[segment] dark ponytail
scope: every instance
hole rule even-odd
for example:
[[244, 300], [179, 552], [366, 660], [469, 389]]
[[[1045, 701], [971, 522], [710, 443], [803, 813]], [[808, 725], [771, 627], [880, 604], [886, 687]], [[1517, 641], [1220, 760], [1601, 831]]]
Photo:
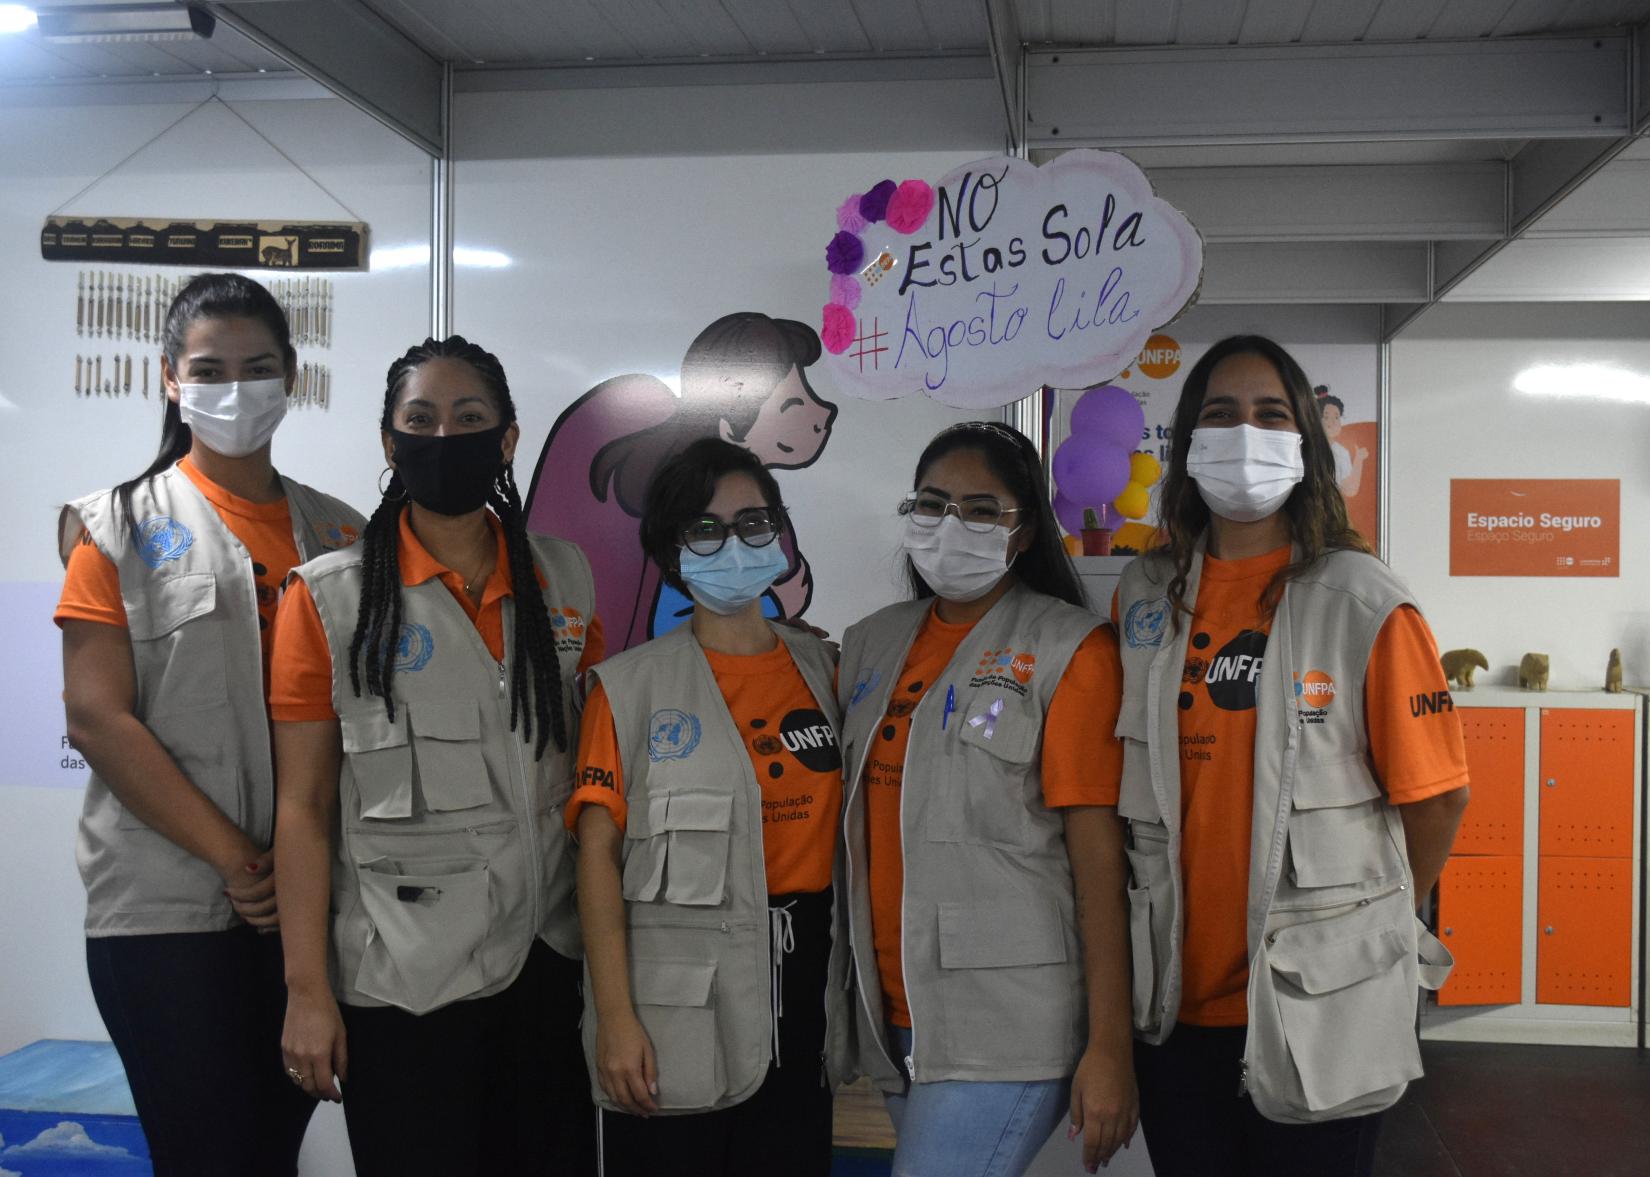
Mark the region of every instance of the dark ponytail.
[[[561, 689], [561, 674], [554, 636], [525, 527], [525, 515], [511, 465], [502, 462], [488, 501], [503, 525], [509, 570], [516, 602], [511, 684], [511, 731], [522, 729], [523, 739], [531, 741], [536, 731], [535, 758], [541, 758], [552, 734], [558, 751], [567, 751], [568, 741]], [[364, 666], [366, 691], [384, 699], [389, 720], [396, 718], [391, 689], [402, 621], [402, 600], [398, 553], [399, 516], [408, 495], [398, 473], [393, 475], [363, 532], [361, 603], [349, 653], [351, 685], [357, 698], [361, 695]], [[427, 361], [439, 358], [460, 360], [476, 370], [495, 399], [502, 426], [516, 421], [516, 411], [502, 366], [495, 356], [457, 334], [440, 341], [430, 339], [408, 351], [389, 368], [380, 429], [391, 430], [396, 399], [405, 378]], [[531, 675], [531, 713], [527, 700]]]
[[[1086, 609], [1087, 604], [1080, 580], [1061, 539], [1039, 456], [1029, 439], [1008, 425], [992, 422], [965, 422], [943, 430], [930, 441], [919, 458], [912, 489], [922, 486], [924, 473], [932, 463], [953, 452], [968, 450], [978, 453], [1022, 508], [1021, 523], [1035, 527], [1030, 546], [1013, 561], [1013, 570], [1021, 582], [1036, 591]], [[935, 595], [908, 559], [908, 570], [913, 596], [919, 599]]]
[[[263, 285], [236, 273], [201, 273], [192, 278], [174, 298], [166, 315], [161, 332], [162, 352], [176, 375], [189, 328], [198, 320], [241, 318], [254, 320], [266, 326], [273, 336], [289, 373], [295, 365], [296, 353], [291, 342], [289, 324], [279, 304]], [[179, 405], [166, 396], [162, 385], [163, 424], [159, 452], [144, 473], [115, 487], [117, 523], [131, 518], [131, 497], [136, 487], [175, 464], [192, 449], [192, 432], [182, 419]]]

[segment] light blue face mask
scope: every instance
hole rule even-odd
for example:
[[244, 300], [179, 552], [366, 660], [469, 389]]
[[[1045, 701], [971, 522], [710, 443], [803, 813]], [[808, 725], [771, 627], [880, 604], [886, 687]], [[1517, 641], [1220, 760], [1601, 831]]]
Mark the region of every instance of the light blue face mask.
[[679, 554], [679, 573], [696, 603], [720, 615], [734, 614], [758, 599], [788, 567], [789, 560], [778, 538], [762, 547], [753, 547], [730, 535], [718, 551], [708, 556], [698, 555], [684, 547]]

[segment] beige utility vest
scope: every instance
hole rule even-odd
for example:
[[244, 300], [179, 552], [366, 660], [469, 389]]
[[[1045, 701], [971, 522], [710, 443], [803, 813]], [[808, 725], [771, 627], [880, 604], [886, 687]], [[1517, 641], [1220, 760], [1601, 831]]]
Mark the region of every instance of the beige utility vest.
[[[1422, 1069], [1414, 1027], [1420, 986], [1435, 988], [1447, 977], [1450, 956], [1416, 918], [1403, 824], [1371, 770], [1365, 720], [1365, 672], [1376, 637], [1395, 608], [1412, 602], [1405, 587], [1378, 558], [1337, 550], [1289, 583], [1275, 612], [1256, 688], [1256, 727], [1247, 928], [1249, 958], [1248, 1027], [1242, 1082], [1262, 1115], [1284, 1122], [1312, 1122], [1370, 1113], [1392, 1105]], [[1124, 572], [1117, 595], [1126, 693], [1116, 733], [1126, 744], [1119, 813], [1130, 821], [1130, 899], [1136, 1033], [1158, 1044], [1174, 1029], [1181, 1001], [1184, 930], [1178, 694], [1192, 625], [1183, 613], [1178, 629], [1165, 591], [1174, 571], [1162, 555], [1138, 558]], [[1189, 573], [1185, 601], [1194, 605], [1204, 556], [1200, 543]]]
[[[749, 753], [690, 625], [609, 658], [589, 672], [601, 683], [612, 710], [628, 812], [621, 853], [632, 1002], [656, 1050], [660, 1109], [666, 1114], [710, 1111], [735, 1105], [752, 1096], [765, 1079], [772, 1049], [770, 933], [760, 790]], [[833, 730], [840, 730], [831, 656], [821, 641], [792, 627], [773, 627]], [[833, 936], [827, 992], [826, 1067], [833, 1084], [847, 1062], [846, 979], [848, 956], [840, 940]], [[586, 976], [583, 1034], [595, 1102], [616, 1110], [596, 1078], [596, 1014], [593, 986]]]
[[[59, 548], [65, 564], [84, 533], [116, 567], [127, 618], [136, 682], [134, 713], [172, 757], [182, 773], [259, 847], [269, 847], [273, 836], [274, 780], [260, 646], [260, 620], [251, 556], [188, 476], [174, 466], [133, 487], [130, 518], [117, 513], [115, 492], [106, 491], [69, 503], [59, 517]], [[153, 830], [124, 807], [95, 769], [89, 778], [78, 835], [77, 860], [88, 895], [86, 933], [92, 936], [220, 931], [239, 924], [215, 868]], [[344, 503], [282, 477], [299, 558], [310, 559], [351, 542], [364, 521]]]
[[848, 915], [859, 998], [856, 1008], [859, 1069], [885, 1088], [898, 1090], [902, 1070], [913, 1080], [1035, 1081], [1071, 1075], [1086, 1039], [1086, 1003], [1071, 874], [1061, 813], [1043, 805], [1040, 765], [1044, 720], [1056, 687], [1079, 644], [1103, 621], [1093, 614], [1017, 584], [973, 627], [940, 678], [928, 685], [911, 719], [901, 795], [901, 827], [905, 880], [902, 907], [902, 962], [913, 1027], [912, 1053], [897, 1068], [887, 1049], [880, 981], [872, 938], [864, 786], [866, 760], [877, 752], [885, 711], [932, 603], [923, 599], [889, 606], [849, 629], [844, 637], [838, 690], [844, 707], [845, 837], [849, 884]]
[[572, 857], [561, 814], [570, 790], [576, 739], [573, 683], [595, 602], [589, 562], [575, 544], [531, 535], [534, 562], [546, 581], [542, 596], [552, 618], [568, 746], [558, 751], [553, 736], [536, 762], [532, 744], [510, 726], [516, 595], [502, 601], [505, 661], [496, 661], [473, 622], [439, 577], [401, 589], [402, 605], [392, 686], [394, 721], [380, 696], [351, 688], [348, 657], [360, 606], [362, 545], [297, 568], [315, 600], [331, 652], [334, 706], [339, 717], [344, 755], [338, 784], [340, 829], [332, 871], [333, 988], [340, 1001], [359, 1006], [392, 1005], [420, 1015], [455, 1001], [498, 993], [516, 978], [536, 935], [567, 958], [580, 956]]

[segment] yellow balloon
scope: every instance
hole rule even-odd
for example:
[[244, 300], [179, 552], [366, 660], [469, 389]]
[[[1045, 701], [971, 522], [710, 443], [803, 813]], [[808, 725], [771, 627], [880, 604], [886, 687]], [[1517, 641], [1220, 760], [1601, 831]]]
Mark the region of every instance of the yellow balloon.
[[1157, 482], [1162, 473], [1161, 465], [1157, 458], [1147, 452], [1137, 452], [1131, 455], [1130, 464], [1130, 481], [1144, 487], [1149, 487]]
[[1131, 519], [1142, 519], [1149, 512], [1150, 500], [1147, 487], [1132, 480], [1114, 501], [1114, 506], [1125, 517]]
[[1137, 522], [1128, 522], [1114, 532], [1112, 540], [1113, 554], [1139, 554], [1150, 550], [1158, 545], [1160, 538], [1155, 527], [1149, 524]]

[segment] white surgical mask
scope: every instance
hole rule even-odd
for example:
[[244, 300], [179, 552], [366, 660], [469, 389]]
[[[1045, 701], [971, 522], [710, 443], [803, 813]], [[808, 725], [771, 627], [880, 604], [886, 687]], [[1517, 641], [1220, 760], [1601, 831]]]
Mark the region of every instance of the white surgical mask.
[[207, 447], [227, 457], [244, 457], [267, 445], [286, 413], [288, 404], [284, 377], [261, 380], [206, 384], [180, 383], [179, 404], [182, 420]]
[[695, 603], [719, 615], [733, 615], [764, 594], [788, 567], [789, 559], [778, 538], [760, 547], [752, 547], [730, 534], [719, 551], [708, 556], [697, 555], [684, 547], [679, 554], [679, 573]]
[[1019, 528], [996, 526], [985, 532], [970, 531], [956, 516], [946, 515], [936, 528], [920, 526], [907, 517], [903, 546], [923, 580], [942, 598], [960, 602], [973, 601], [989, 593], [1009, 568], [1008, 541]]
[[1290, 431], [1261, 429], [1247, 424], [1228, 427], [1205, 427], [1193, 429], [1186, 467], [1211, 513], [1234, 522], [1250, 522], [1263, 519], [1282, 507], [1297, 484], [1303, 479], [1302, 435]]

